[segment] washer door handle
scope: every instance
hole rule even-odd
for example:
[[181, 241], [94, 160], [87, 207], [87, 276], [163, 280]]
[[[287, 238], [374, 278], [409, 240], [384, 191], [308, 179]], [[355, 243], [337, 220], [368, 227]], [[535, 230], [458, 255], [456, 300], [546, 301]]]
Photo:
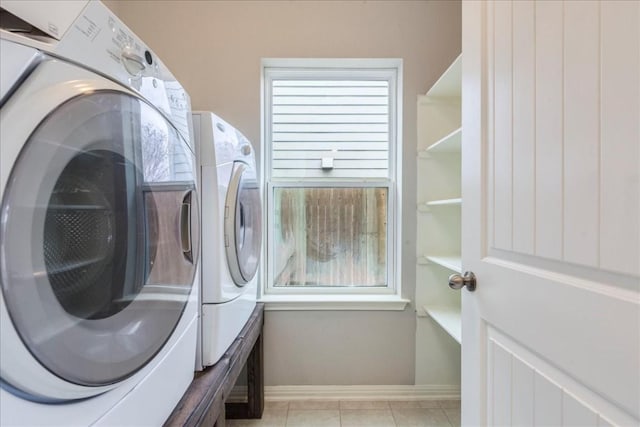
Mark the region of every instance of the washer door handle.
[[182, 250], [184, 258], [193, 264], [192, 237], [191, 216], [192, 190], [189, 190], [183, 198], [180, 213], [180, 234]]

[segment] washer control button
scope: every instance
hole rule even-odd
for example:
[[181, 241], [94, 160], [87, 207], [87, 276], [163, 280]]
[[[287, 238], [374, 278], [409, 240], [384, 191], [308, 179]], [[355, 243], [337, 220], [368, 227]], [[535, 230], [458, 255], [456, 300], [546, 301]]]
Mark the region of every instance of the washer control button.
[[127, 72], [131, 75], [135, 77], [141, 76], [145, 68], [144, 59], [137, 54], [136, 52], [129, 48], [125, 48], [121, 54], [122, 58], [122, 62]]

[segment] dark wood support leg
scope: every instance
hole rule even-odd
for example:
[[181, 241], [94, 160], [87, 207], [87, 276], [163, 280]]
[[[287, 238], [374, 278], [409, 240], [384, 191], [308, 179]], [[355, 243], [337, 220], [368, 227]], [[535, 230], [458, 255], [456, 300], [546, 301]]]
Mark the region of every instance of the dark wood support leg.
[[247, 418], [257, 419], [262, 417], [264, 406], [264, 382], [263, 359], [263, 343], [262, 334], [260, 334], [257, 339], [255, 344], [247, 360], [248, 394], [248, 399]]
[[264, 405], [264, 385], [263, 354], [263, 348], [262, 333], [257, 338], [255, 343], [246, 361], [247, 377], [247, 402], [241, 403], [235, 402], [225, 403], [227, 419], [258, 419], [262, 417]]

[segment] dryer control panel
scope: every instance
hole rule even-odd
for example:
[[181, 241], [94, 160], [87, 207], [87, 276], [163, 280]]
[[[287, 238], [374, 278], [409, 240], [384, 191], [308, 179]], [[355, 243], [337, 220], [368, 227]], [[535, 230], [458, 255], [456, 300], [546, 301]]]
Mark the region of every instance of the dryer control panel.
[[249, 164], [255, 164], [255, 156], [253, 148], [250, 142], [242, 133], [218, 116], [211, 113], [213, 123], [215, 124], [213, 131], [215, 149], [216, 165], [233, 162], [237, 160], [243, 161]]

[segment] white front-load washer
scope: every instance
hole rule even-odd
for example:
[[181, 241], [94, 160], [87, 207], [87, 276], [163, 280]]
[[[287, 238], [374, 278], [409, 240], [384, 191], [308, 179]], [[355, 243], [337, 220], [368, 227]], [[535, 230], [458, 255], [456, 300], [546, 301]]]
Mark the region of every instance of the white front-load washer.
[[12, 14], [14, 2], [2, 1], [3, 23], [11, 23], [0, 31], [0, 425], [160, 425], [165, 421], [193, 378], [197, 334], [199, 230], [195, 160], [190, 134], [191, 113], [188, 95], [159, 59], [100, 2], [70, 3], [76, 16], [53, 23], [60, 40], [33, 29], [29, 23], [30, 12], [54, 18], [60, 16], [58, 2], [21, 2]]
[[202, 227], [201, 328], [196, 368], [200, 370], [217, 362], [237, 336], [248, 320], [256, 304], [257, 290], [257, 271], [260, 259], [262, 226], [260, 191], [256, 168], [254, 151], [251, 144], [239, 131], [219, 117], [210, 112], [193, 112], [194, 137], [199, 168], [199, 180], [202, 196], [201, 209]]

